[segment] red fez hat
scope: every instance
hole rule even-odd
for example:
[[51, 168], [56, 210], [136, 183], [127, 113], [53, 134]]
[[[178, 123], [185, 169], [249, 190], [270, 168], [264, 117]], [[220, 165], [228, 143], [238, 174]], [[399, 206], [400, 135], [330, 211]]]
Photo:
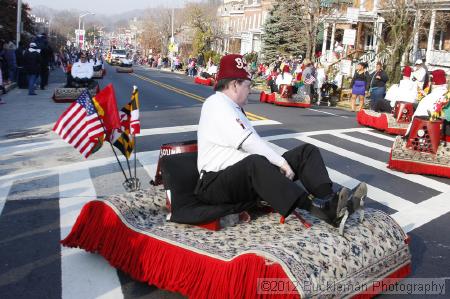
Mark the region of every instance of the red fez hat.
[[291, 72], [290, 71], [289, 65], [284, 65], [283, 69], [283, 73], [287, 72], [285, 73], [287, 73]]
[[432, 71], [432, 80], [433, 84], [437, 85], [441, 85], [446, 84], [446, 76], [445, 71], [441, 69], [437, 69], [437, 70]]
[[221, 58], [219, 70], [217, 76], [217, 81], [224, 79], [238, 79], [251, 80], [251, 76], [246, 68], [247, 64], [243, 56], [236, 54], [229, 54], [231, 55], [226, 55]]
[[406, 65], [403, 70], [403, 76], [406, 77], [411, 77], [412, 69], [410, 66]]

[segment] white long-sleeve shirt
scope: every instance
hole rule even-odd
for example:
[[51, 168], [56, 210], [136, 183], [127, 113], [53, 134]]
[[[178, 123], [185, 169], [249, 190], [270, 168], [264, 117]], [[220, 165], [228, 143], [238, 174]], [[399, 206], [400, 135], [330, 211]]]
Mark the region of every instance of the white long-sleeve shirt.
[[286, 162], [284, 158], [272, 149], [258, 134], [240, 108], [235, 102], [222, 92], [217, 92], [206, 100], [202, 107], [197, 135], [198, 139], [198, 160], [197, 162], [198, 170], [211, 171], [217, 172], [235, 164], [251, 154], [256, 154], [264, 156], [273, 164], [279, 167]]
[[82, 63], [81, 61], [77, 61], [79, 62], [74, 63], [72, 67], [71, 74], [73, 78], [77, 78], [81, 79], [85, 78], [90, 79], [92, 78], [94, 72], [93, 69], [93, 64], [92, 64], [88, 62]]
[[282, 75], [283, 74], [278, 75], [275, 82], [278, 87], [283, 84], [290, 85], [292, 85], [291, 84], [293, 80], [293, 76], [289, 73], [285, 73]]

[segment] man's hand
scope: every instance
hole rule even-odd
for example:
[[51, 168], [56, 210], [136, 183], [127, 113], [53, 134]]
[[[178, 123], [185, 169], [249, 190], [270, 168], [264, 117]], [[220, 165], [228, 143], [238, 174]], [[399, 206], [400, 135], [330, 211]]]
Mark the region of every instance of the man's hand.
[[281, 173], [285, 175], [288, 179], [293, 180], [295, 174], [290, 166], [287, 162], [284, 162], [282, 166], [280, 168]]

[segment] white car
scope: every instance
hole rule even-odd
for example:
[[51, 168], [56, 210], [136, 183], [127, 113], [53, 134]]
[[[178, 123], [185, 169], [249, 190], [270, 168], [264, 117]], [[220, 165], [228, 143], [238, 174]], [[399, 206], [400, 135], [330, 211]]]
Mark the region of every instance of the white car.
[[126, 59], [126, 50], [120, 49], [113, 49], [111, 53], [111, 64], [119, 64], [121, 59]]

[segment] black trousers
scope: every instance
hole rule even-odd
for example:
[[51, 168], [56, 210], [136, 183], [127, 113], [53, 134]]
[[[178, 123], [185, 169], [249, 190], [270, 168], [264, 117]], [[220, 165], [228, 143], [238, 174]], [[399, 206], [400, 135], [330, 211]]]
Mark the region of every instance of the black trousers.
[[40, 88], [43, 89], [48, 85], [49, 71], [48, 67], [43, 67], [42, 69], [41, 67], [40, 74], [41, 79], [40, 84]]
[[[280, 215], [287, 216], [296, 206], [306, 207], [309, 201], [307, 197], [311, 194], [317, 197], [323, 197], [332, 193], [332, 184], [318, 148], [310, 144], [305, 144], [286, 152], [283, 156], [296, 174], [292, 182], [281, 173], [279, 168], [269, 162], [265, 157], [258, 155], [250, 155], [239, 162], [221, 171], [204, 173], [199, 183], [198, 198], [203, 202], [209, 204], [223, 204], [262, 200], [267, 201]], [[299, 179], [307, 190], [302, 188], [293, 181]]]

